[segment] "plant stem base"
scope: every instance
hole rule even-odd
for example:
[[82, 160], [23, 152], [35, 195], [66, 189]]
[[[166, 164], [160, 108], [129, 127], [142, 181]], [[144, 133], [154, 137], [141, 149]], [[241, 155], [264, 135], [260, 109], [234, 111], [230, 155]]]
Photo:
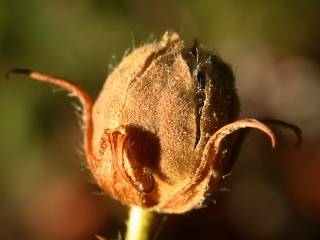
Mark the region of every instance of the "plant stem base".
[[155, 215], [155, 213], [148, 211], [138, 207], [131, 207], [129, 213], [129, 217], [127, 223], [127, 230], [125, 238], [127, 240], [146, 240], [150, 239], [151, 229], [152, 231]]

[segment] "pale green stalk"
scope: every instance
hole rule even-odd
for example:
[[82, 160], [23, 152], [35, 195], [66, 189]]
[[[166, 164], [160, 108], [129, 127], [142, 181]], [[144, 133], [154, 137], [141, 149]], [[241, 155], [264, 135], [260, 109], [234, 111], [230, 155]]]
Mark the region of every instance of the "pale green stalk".
[[143, 209], [138, 207], [131, 207], [129, 213], [129, 217], [127, 223], [127, 230], [125, 238], [127, 240], [149, 240], [150, 238], [151, 232], [153, 228], [153, 224], [155, 219], [155, 214], [152, 212]]

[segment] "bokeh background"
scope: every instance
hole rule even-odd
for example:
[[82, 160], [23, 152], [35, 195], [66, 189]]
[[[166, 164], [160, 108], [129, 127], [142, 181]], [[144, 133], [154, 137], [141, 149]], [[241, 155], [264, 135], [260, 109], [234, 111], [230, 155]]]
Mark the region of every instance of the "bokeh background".
[[92, 182], [81, 151], [81, 133], [73, 105], [75, 101], [67, 97], [64, 91], [52, 91], [52, 87], [17, 76], [9, 81], [4, 78], [5, 72], [14, 67], [25, 67], [64, 77], [85, 87], [93, 98], [97, 96], [107, 75], [122, 58], [124, 52], [151, 40], [159, 38], [167, 29], [178, 31], [189, 45], [197, 37], [207, 48], [212, 49], [232, 65], [237, 79], [237, 86], [242, 105], [242, 117], [269, 117], [281, 119], [299, 125], [303, 131], [304, 145], [299, 149], [293, 148], [294, 136], [289, 131], [278, 130], [280, 141], [277, 149], [271, 150], [267, 138], [254, 131], [250, 133], [243, 146], [240, 156], [231, 176], [225, 184], [226, 190], [207, 204], [207, 208], [194, 211], [182, 216], [166, 217], [161, 223], [158, 239], [320, 239], [320, 32], [320, 2], [316, 0], [271, 0], [267, 1], [233, 0], [161, 1], [131, 0], [55, 0], [0, 0], [0, 215], [0, 239], [49, 240], [82, 240], [95, 239], [95, 233], [113, 240], [124, 233], [127, 208], [105, 196]]

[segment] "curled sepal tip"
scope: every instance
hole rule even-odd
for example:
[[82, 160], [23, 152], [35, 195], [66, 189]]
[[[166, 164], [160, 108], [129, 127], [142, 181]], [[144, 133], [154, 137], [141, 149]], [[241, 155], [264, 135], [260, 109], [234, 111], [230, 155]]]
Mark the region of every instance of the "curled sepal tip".
[[288, 129], [292, 131], [296, 138], [296, 140], [294, 146], [296, 147], [300, 147], [302, 144], [302, 132], [300, 128], [295, 125], [286, 122], [281, 120], [275, 119], [263, 119], [259, 121], [269, 125], [273, 125], [277, 127]]
[[276, 139], [274, 134], [272, 130], [265, 124], [255, 119], [242, 119], [226, 125], [218, 130], [210, 139], [208, 143], [207, 144], [206, 148], [213, 143], [216, 152], [218, 152], [221, 145], [221, 141], [227, 136], [238, 130], [246, 128], [251, 128], [258, 129], [262, 131], [268, 135], [270, 139], [272, 147], [274, 148], [276, 144]]

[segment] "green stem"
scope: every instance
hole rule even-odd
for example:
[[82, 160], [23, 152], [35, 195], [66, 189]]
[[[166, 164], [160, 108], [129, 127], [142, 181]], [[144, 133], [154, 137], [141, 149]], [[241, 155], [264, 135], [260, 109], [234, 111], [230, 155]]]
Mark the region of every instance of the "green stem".
[[150, 239], [150, 235], [152, 230], [155, 218], [155, 214], [152, 212], [143, 209], [138, 207], [131, 207], [129, 213], [129, 217], [127, 223], [127, 230], [125, 239], [128, 240], [146, 240]]

